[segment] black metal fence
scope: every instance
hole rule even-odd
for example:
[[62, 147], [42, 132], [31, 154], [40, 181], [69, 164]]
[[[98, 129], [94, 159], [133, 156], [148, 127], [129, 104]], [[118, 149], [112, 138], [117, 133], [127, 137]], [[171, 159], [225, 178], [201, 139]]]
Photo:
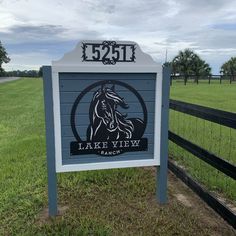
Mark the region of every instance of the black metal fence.
[[219, 110], [174, 100], [170, 100], [170, 129], [169, 133], [170, 147], [170, 152], [169, 169], [173, 172], [198, 194], [204, 200], [229, 223], [236, 229], [236, 214], [233, 210], [236, 204], [236, 118], [236, 114]]
[[197, 83], [195, 84], [204, 83], [209, 83], [207, 84], [216, 83], [221, 83], [219, 84], [225, 83], [229, 83], [236, 82], [236, 75], [200, 75], [202, 76], [190, 75], [185, 76], [183, 75], [171, 75], [171, 84], [172, 86], [173, 82], [180, 83], [185, 83], [183, 84], [192, 83]]

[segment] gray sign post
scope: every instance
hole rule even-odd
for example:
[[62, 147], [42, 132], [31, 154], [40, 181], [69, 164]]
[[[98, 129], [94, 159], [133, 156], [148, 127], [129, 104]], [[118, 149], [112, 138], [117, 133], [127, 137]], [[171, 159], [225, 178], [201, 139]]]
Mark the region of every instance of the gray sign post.
[[66, 54], [61, 60], [52, 62], [52, 66], [43, 66], [46, 133], [49, 211], [50, 216], [58, 215], [57, 202], [57, 173], [63, 172], [149, 166], [157, 166], [157, 199], [159, 203], [167, 203], [167, 171], [168, 149], [168, 119], [170, 70], [159, 65], [148, 55], [142, 52], [139, 46], [135, 42], [113, 41], [84, 41], [79, 43], [73, 51]]
[[169, 102], [170, 80], [170, 68], [168, 67], [163, 67], [163, 72], [162, 93], [162, 102], [161, 123], [161, 151], [160, 166], [157, 167], [157, 178], [156, 182], [157, 186], [156, 190], [157, 190], [156, 194], [157, 200], [160, 204], [164, 204], [167, 203], [167, 186], [168, 164], [168, 140], [169, 118]]
[[57, 178], [55, 166], [55, 158], [54, 125], [53, 103], [52, 84], [52, 75], [51, 66], [43, 66], [43, 71], [44, 93], [44, 103], [45, 115], [46, 137], [47, 166], [48, 180], [48, 196], [49, 216], [56, 216], [58, 212], [57, 209]]

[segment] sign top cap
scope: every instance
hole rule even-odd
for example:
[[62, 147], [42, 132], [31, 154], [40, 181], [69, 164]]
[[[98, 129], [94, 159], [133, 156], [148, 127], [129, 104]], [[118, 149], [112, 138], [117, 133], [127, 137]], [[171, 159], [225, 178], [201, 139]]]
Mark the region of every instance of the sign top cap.
[[76, 46], [73, 50], [67, 53], [60, 59], [56, 61], [52, 61], [52, 66], [83, 66], [94, 67], [99, 66], [124, 67], [128, 66], [137, 67], [141, 65], [144, 66], [156, 66], [160, 63], [156, 63], [150, 55], [143, 52], [137, 43], [132, 41], [126, 41], [104, 40], [81, 40]]

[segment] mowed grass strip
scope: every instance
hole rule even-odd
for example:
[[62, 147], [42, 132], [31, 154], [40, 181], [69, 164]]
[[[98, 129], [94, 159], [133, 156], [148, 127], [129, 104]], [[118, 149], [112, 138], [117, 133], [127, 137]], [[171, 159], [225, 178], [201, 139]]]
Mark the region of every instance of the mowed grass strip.
[[58, 192], [60, 209], [64, 209], [63, 214], [50, 220], [45, 212], [47, 206], [47, 188], [44, 117], [42, 85], [42, 79], [21, 79], [21, 80], [0, 85], [0, 167], [0, 235], [133, 235], [211, 235], [219, 225], [223, 227], [216, 232], [225, 232], [224, 235], [233, 235], [233, 231], [228, 229], [222, 221], [213, 224], [205, 223], [203, 215], [198, 215], [199, 208], [193, 212], [187, 207], [180, 203], [175, 197], [175, 190], [179, 189], [176, 181], [169, 190], [169, 204], [162, 207], [158, 206], [155, 199], [155, 174], [151, 168], [135, 168], [58, 174]]
[[[236, 130], [211, 122], [176, 111], [170, 110], [170, 130], [178, 134], [188, 140], [206, 149], [233, 164], [236, 165]], [[185, 86], [182, 81], [173, 81], [173, 85], [171, 87], [171, 98], [177, 100], [183, 101], [204, 106], [223, 110], [236, 113], [236, 83], [229, 84], [229, 81], [224, 81], [221, 85], [218, 81], [214, 81], [210, 84], [206, 83], [206, 81], [201, 81], [198, 85], [193, 83], [189, 83]], [[209, 165], [190, 154], [170, 141], [170, 152], [171, 156], [187, 169], [190, 174], [204, 184], [211, 190], [235, 202], [236, 204], [236, 181], [225, 175]]]

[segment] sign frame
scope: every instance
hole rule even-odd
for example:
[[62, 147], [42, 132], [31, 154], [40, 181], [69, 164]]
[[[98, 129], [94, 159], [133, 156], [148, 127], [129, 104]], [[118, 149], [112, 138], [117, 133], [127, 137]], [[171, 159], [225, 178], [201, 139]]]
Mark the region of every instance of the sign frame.
[[[161, 111], [162, 91], [162, 66], [158, 64], [152, 60], [152, 63], [146, 64], [141, 62], [132, 64], [130, 63], [126, 64], [106, 65], [101, 64], [97, 65], [96, 62], [87, 63], [85, 62], [70, 65], [66, 65], [65, 59], [60, 61], [52, 63], [52, 78], [53, 100], [53, 104], [55, 135], [55, 148], [56, 168], [56, 172], [60, 173], [61, 172], [82, 171], [100, 169], [123, 168], [133, 167], [150, 166], [156, 166], [160, 165], [160, 144], [161, 122], [161, 117], [156, 111]], [[155, 131], [154, 140], [154, 157], [150, 159], [141, 160], [117, 161], [112, 161], [82, 164], [69, 164], [63, 165], [62, 160], [62, 156], [61, 149], [62, 151], [61, 136], [60, 106], [59, 83], [59, 73], [156, 73], [155, 103], [155, 112], [154, 127]]]
[[[80, 171], [101, 169], [120, 168], [132, 167], [147, 166], [156, 166], [160, 165], [160, 137], [161, 117], [155, 113], [155, 117], [154, 121], [155, 125], [154, 146], [154, 155], [153, 159], [124, 161], [115, 161], [103, 163], [74, 164], [68, 165], [63, 165], [62, 160], [61, 133], [61, 126], [60, 115], [61, 113], [60, 108], [59, 85], [59, 73], [82, 73], [88, 72], [88, 68], [90, 71], [90, 73], [97, 73], [96, 68], [92, 68], [88, 67], [87, 68], [75, 67], [52, 67], [52, 77], [53, 99], [53, 103], [55, 134], [55, 145], [56, 167], [56, 171], [61, 172]], [[162, 76], [161, 67], [158, 66], [153, 68], [147, 67], [140, 68], [140, 72], [145, 73], [156, 73], [156, 84], [155, 107], [155, 111], [161, 111], [161, 100]], [[101, 73], [137, 73], [138, 71], [134, 68], [130, 66], [125, 67], [127, 68], [122, 68], [122, 70], [118, 70], [115, 68], [111, 68], [106, 67], [99, 71]]]

